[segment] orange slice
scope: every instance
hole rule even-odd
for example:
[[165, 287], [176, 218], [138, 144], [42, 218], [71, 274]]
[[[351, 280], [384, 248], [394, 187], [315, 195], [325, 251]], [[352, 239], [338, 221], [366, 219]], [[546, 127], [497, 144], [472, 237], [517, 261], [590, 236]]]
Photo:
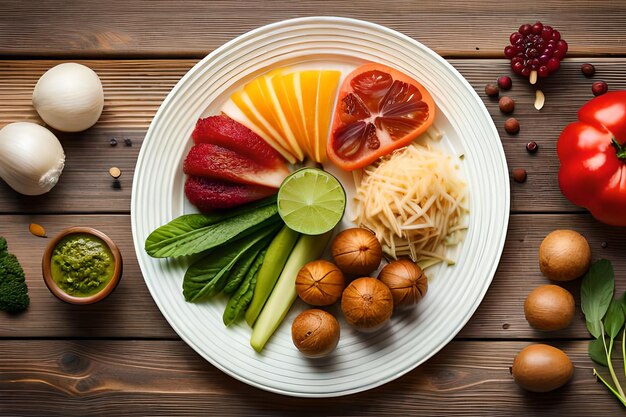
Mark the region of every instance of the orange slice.
[[222, 112], [246, 126], [260, 136], [291, 163], [304, 160], [305, 156], [319, 163], [326, 162], [326, 148], [332, 115], [334, 101], [337, 91], [341, 74], [339, 71], [321, 70], [288, 71], [290, 69], [279, 69], [256, 78], [234, 93], [223, 107]]

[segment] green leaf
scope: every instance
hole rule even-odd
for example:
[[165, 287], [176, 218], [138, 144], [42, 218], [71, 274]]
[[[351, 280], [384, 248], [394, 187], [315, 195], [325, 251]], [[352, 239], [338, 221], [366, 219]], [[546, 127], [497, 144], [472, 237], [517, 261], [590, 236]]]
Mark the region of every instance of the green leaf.
[[230, 298], [225, 309], [223, 316], [223, 321], [226, 326], [233, 324], [243, 313], [249, 305], [252, 299], [255, 290], [258, 274], [261, 266], [265, 259], [265, 254], [267, 253], [267, 249], [263, 249], [254, 260], [252, 265], [248, 271], [244, 280], [234, 294]]
[[621, 297], [619, 299], [620, 303], [625, 314], [626, 314], [626, 290]]
[[278, 221], [277, 206], [273, 197], [237, 210], [232, 210], [229, 214], [215, 215], [192, 214], [179, 217], [153, 231], [146, 240], [145, 249], [149, 256], [158, 258], [186, 256], [202, 252], [252, 233], [270, 223]]
[[601, 338], [591, 340], [588, 346], [588, 353], [591, 359], [598, 364], [606, 367], [608, 366], [606, 353], [604, 348], [604, 344]]
[[603, 334], [601, 326], [601, 321], [606, 313], [613, 298], [614, 290], [614, 273], [612, 265], [610, 261], [602, 259], [592, 264], [590, 269], [583, 279], [581, 287], [581, 304], [582, 310], [585, 316], [587, 327], [590, 333], [597, 338]]
[[266, 238], [260, 241], [243, 256], [241, 258], [235, 265], [228, 276], [227, 282], [223, 290], [224, 294], [231, 294], [237, 290], [245, 278], [248, 272], [257, 258], [260, 251], [268, 246], [273, 235], [268, 235]]
[[604, 329], [607, 334], [611, 339], [615, 339], [624, 325], [625, 319], [625, 314], [622, 308], [622, 302], [618, 299], [614, 299], [611, 303], [604, 318]]
[[230, 271], [239, 259], [245, 256], [246, 252], [252, 248], [259, 242], [271, 235], [281, 226], [278, 222], [268, 227], [264, 228], [252, 237], [240, 239], [219, 248], [196, 262], [189, 267], [183, 279], [183, 294], [186, 300], [192, 302], [213, 296], [221, 291], [225, 285]]

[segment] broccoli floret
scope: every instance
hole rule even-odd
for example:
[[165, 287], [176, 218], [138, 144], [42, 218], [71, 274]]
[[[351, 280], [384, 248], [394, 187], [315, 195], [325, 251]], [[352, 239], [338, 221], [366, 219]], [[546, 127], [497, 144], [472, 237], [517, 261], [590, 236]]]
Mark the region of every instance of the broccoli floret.
[[25, 280], [25, 274], [17, 258], [13, 254], [8, 254], [6, 240], [0, 236], [0, 309], [11, 313], [15, 313], [23, 311], [28, 307], [30, 301], [28, 293], [28, 289]]

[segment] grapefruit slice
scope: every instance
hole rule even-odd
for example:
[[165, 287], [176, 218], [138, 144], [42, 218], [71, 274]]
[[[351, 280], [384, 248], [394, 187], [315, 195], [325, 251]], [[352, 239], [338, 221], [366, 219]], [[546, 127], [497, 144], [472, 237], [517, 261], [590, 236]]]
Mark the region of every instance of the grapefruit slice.
[[416, 80], [396, 70], [378, 63], [370, 63], [359, 67], [347, 76], [342, 85], [337, 100], [331, 138], [327, 151], [329, 159], [340, 168], [350, 171], [369, 165], [380, 157], [388, 154], [394, 150], [407, 145], [429, 128], [435, 117], [435, 104], [429, 92]]

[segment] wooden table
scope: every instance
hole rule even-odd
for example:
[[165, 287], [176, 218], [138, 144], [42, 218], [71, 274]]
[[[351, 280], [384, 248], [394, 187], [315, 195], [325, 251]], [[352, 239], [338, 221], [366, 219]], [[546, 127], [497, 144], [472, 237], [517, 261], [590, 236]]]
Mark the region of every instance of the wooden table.
[[[576, 117], [576, 109], [592, 97], [590, 87], [593, 80], [606, 80], [611, 90], [626, 89], [626, 2], [570, 1], [477, 2], [467, 1], [263, 1], [161, 2], [110, 0], [102, 2], [48, 1], [26, 2], [1, 0], [0, 7], [0, 125], [19, 120], [41, 121], [31, 106], [31, 94], [36, 81], [47, 68], [68, 60], [84, 63], [99, 73], [105, 88], [105, 108], [99, 124], [83, 133], [58, 134], [66, 151], [67, 165], [59, 184], [47, 196], [24, 198], [0, 183], [0, 231], [26, 270], [32, 306], [19, 316], [0, 315], [0, 413], [7, 415], [144, 415], [148, 414], [257, 415], [499, 415], [617, 415], [625, 410], [592, 375], [592, 364], [586, 354], [588, 336], [579, 307], [573, 325], [562, 331], [544, 334], [529, 328], [523, 316], [523, 302], [530, 289], [547, 282], [538, 269], [537, 249], [543, 237], [555, 228], [574, 228], [588, 237], [595, 257], [612, 259], [617, 275], [617, 292], [626, 290], [626, 241], [621, 230], [602, 225], [561, 196], [557, 182], [556, 140], [561, 129]], [[365, 393], [334, 399], [298, 399], [269, 394], [228, 377], [197, 355], [168, 326], [146, 289], [132, 246], [129, 211], [133, 170], [146, 130], [162, 100], [184, 73], [211, 50], [249, 29], [287, 18], [319, 14], [354, 17], [379, 23], [407, 34], [439, 52], [466, 77], [483, 98], [498, 128], [510, 168], [527, 168], [529, 180], [523, 184], [511, 183], [511, 217], [507, 242], [497, 274], [480, 308], [454, 341], [424, 365], [393, 382]], [[48, 241], [28, 233], [30, 222], [43, 224], [51, 236], [71, 225], [88, 225], [102, 230], [118, 242], [125, 260], [124, 278], [112, 297], [90, 307], [73, 307], [56, 300], [43, 284], [40, 267], [42, 253]], [[533, 108], [534, 89], [517, 77], [509, 94], [518, 103], [514, 114], [521, 122], [521, 134], [511, 137], [503, 131], [504, 116], [498, 111], [497, 102], [484, 97], [483, 85], [511, 72], [501, 53], [513, 28], [540, 20], [559, 29], [571, 48], [559, 72], [541, 84], [548, 100], [540, 113]], [[508, 370], [516, 353], [529, 343], [543, 341], [564, 349], [576, 365], [575, 379], [563, 389], [544, 395], [525, 393], [514, 384]], [[113, 189], [107, 170], [114, 165], [122, 169], [121, 189]], [[582, 62], [592, 62], [598, 71], [593, 79], [586, 79], [579, 70]], [[112, 137], [132, 139], [132, 147], [108, 145]], [[524, 148], [530, 139], [539, 143], [540, 151], [531, 157]], [[565, 285], [578, 297], [580, 281]]]

